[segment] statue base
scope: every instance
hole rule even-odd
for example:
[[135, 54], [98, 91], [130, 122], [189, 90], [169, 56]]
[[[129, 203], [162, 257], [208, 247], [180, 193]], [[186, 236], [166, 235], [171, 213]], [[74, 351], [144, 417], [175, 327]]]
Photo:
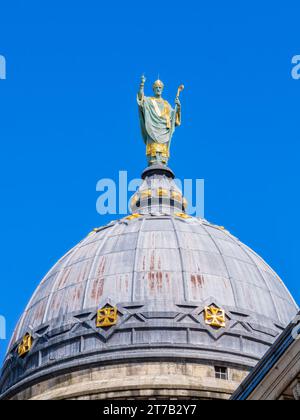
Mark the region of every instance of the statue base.
[[154, 175], [164, 175], [168, 177], [168, 178], [175, 179], [175, 175], [171, 169], [164, 165], [156, 164], [148, 167], [144, 170], [141, 176], [144, 181], [147, 177], [150, 177]]

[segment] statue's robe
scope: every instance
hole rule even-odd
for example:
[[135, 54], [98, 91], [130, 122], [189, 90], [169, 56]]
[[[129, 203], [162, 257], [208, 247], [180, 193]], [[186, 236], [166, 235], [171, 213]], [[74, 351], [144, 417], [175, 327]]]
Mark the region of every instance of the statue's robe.
[[144, 141], [146, 145], [152, 144], [154, 143], [165, 144], [169, 144], [175, 130], [175, 127], [180, 125], [180, 112], [176, 112], [166, 100], [143, 96], [140, 100], [138, 96], [139, 113], [140, 117], [141, 129]]

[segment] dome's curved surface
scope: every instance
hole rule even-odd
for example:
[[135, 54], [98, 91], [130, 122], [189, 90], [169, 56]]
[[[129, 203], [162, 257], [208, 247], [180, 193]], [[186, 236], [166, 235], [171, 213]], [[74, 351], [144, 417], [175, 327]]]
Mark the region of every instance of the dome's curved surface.
[[[135, 217], [124, 218], [94, 232], [67, 253], [48, 273], [35, 292], [14, 332], [2, 373], [1, 386], [2, 394], [17, 388], [26, 382], [74, 367], [120, 361], [141, 360], [183, 359], [222, 362], [248, 368], [255, 365], [282, 330], [298, 311], [296, 305], [283, 283], [270, 267], [254, 252], [227, 231], [204, 220], [180, 215], [162, 215], [140, 214]], [[95, 321], [97, 310], [108, 305], [118, 307], [119, 319], [117, 324], [108, 329], [97, 328]], [[205, 323], [203, 314], [206, 306], [214, 305], [226, 311], [226, 328], [215, 329]], [[25, 359], [20, 359], [17, 354], [18, 346], [26, 332], [33, 336], [33, 347]]]

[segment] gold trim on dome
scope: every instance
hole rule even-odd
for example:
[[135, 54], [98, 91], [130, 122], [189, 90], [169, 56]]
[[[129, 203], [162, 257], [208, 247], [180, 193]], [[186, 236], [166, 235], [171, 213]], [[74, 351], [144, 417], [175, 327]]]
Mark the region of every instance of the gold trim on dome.
[[152, 190], [150, 189], [142, 191], [141, 192], [141, 197], [142, 199], [146, 199], [151, 198], [152, 194]]
[[183, 219], [189, 219], [192, 217], [190, 216], [185, 213], [175, 213], [175, 217], [176, 216]]
[[171, 194], [171, 198], [178, 201], [182, 201], [182, 195], [181, 193], [176, 191], [172, 191]]
[[136, 213], [137, 214], [133, 214], [131, 215], [126, 217], [125, 219], [128, 220], [133, 220], [141, 217], [141, 215]]
[[157, 189], [157, 195], [160, 197], [169, 197], [169, 190], [165, 189], [160, 187], [160, 188]]
[[228, 231], [224, 226], [220, 226], [218, 225], [212, 224], [212, 228], [213, 227], [220, 230], [224, 231]]
[[205, 323], [210, 326], [220, 328], [225, 328], [226, 326], [226, 319], [225, 310], [218, 308], [214, 306], [209, 306], [211, 307], [205, 307], [204, 315]]
[[99, 228], [95, 228], [87, 235], [90, 236], [94, 234], [99, 232], [102, 228], [101, 227]]

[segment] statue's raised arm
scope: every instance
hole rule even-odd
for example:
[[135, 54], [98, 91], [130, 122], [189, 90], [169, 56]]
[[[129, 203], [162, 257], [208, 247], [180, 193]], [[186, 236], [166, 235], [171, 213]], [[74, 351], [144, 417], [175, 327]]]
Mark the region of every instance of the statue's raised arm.
[[146, 97], [144, 93], [146, 78], [142, 76], [137, 99], [139, 107], [139, 111], [142, 135], [146, 146], [146, 153], [149, 166], [156, 164], [167, 165], [170, 154], [170, 143], [176, 127], [181, 125], [181, 103], [179, 97], [180, 93], [183, 89], [183, 84], [178, 90], [175, 102], [175, 109], [165, 100], [162, 97], [164, 86], [163, 82], [157, 80], [153, 85], [154, 97]]
[[144, 97], [144, 88], [146, 80], [145, 76], [143, 75], [141, 78], [140, 88], [138, 94], [138, 98], [141, 102]]

